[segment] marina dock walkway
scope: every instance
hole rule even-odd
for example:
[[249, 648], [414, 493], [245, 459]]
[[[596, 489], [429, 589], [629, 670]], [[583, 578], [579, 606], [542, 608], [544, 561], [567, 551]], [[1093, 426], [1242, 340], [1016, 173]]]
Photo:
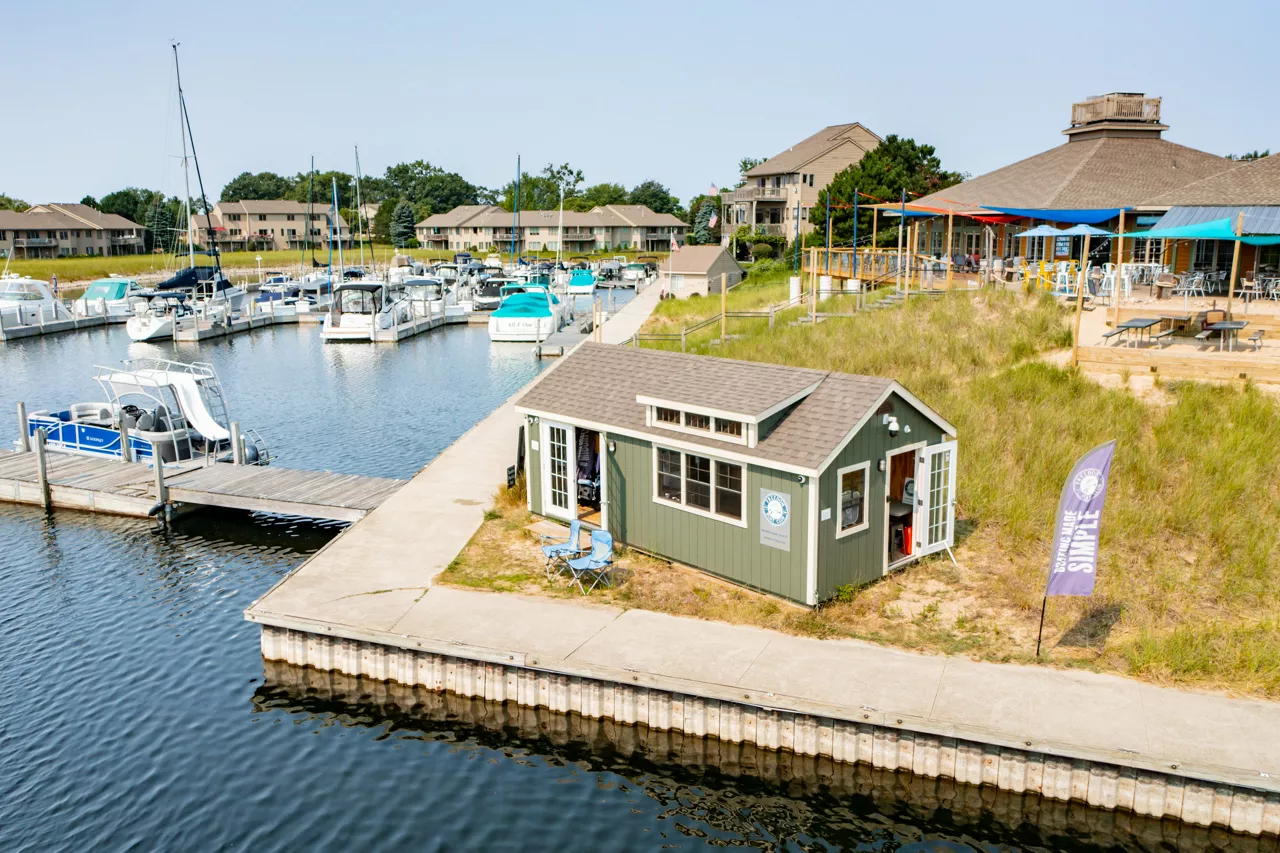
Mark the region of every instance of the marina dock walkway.
[[[189, 506], [213, 506], [352, 522], [363, 518], [406, 483], [401, 480], [280, 468], [272, 466], [241, 466], [218, 464], [206, 467], [171, 467], [164, 472], [169, 501]], [[149, 465], [50, 452], [47, 459], [51, 506], [146, 518], [157, 502], [154, 470]], [[0, 452], [0, 502], [42, 504], [35, 453]]]

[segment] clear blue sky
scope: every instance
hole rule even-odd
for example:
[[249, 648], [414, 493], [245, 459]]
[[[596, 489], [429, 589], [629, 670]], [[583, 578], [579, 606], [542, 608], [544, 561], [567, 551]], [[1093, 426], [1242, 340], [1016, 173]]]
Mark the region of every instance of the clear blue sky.
[[181, 41], [184, 86], [209, 195], [240, 171], [304, 172], [313, 153], [318, 168], [353, 171], [352, 145], [359, 143], [363, 172], [376, 175], [393, 162], [424, 159], [489, 187], [511, 179], [519, 152], [527, 171], [566, 161], [585, 172], [587, 182], [660, 180], [686, 201], [711, 183], [732, 184], [739, 157], [771, 155], [828, 124], [858, 120], [880, 135], [897, 133], [936, 145], [946, 167], [976, 175], [1061, 143], [1072, 101], [1113, 90], [1161, 95], [1172, 141], [1222, 154], [1280, 145], [1280, 117], [1275, 92], [1280, 3], [979, 3], [731, 2], [414, 2], [101, 3], [76, 0], [66, 3], [14, 2], [5, 7], [3, 131], [0, 135], [0, 191], [35, 202], [76, 200], [134, 184], [180, 195], [169, 39]]

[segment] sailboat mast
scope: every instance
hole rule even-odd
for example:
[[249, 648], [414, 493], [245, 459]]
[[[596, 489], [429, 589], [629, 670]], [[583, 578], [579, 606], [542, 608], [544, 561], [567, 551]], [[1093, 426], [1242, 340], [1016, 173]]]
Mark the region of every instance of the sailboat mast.
[[[182, 148], [182, 158], [185, 190], [184, 201], [188, 222], [187, 229], [187, 243], [189, 266], [194, 269], [193, 213], [190, 205], [191, 197], [189, 179], [189, 165], [186, 140], [186, 130], [181, 112], [179, 116], [180, 133]], [[178, 82], [179, 94], [181, 105], [181, 95], [180, 76], [178, 69], [177, 43], [174, 46], [175, 73], [178, 74]], [[210, 238], [214, 238], [211, 233]]]
[[362, 270], [364, 266], [364, 242], [365, 236], [364, 221], [362, 209], [361, 184], [361, 176], [358, 153], [358, 146], [354, 146], [355, 152], [356, 175], [357, 227], [359, 230], [361, 242], [360, 245], [360, 263]]
[[312, 174], [314, 171], [314, 155], [311, 156], [311, 171], [308, 177], [308, 196], [305, 232], [304, 238], [303, 255], [299, 265], [299, 277], [303, 275], [304, 262], [310, 252], [311, 247], [312, 215]]
[[520, 180], [521, 176], [520, 155], [517, 156], [517, 172], [513, 210], [513, 222], [511, 246], [512, 260], [513, 266], [516, 262], [516, 237], [518, 230], [518, 222], [520, 191]]
[[[336, 177], [332, 178], [333, 214], [331, 217], [331, 230], [337, 228], [338, 206], [338, 192], [336, 184]], [[340, 228], [337, 233], [338, 239], [337, 245], [338, 251], [340, 280], [345, 280], [345, 272], [342, 252]]]
[[[560, 186], [559, 218], [556, 261], [556, 270], [554, 274], [558, 278], [560, 274], [560, 270], [563, 258], [563, 207], [564, 193], [563, 186]], [[566, 295], [567, 293], [567, 283], [566, 285]]]
[[180, 108], [180, 118], [185, 124], [187, 137], [191, 145], [191, 156], [196, 168], [197, 178], [208, 231], [210, 235], [212, 254], [215, 264], [215, 290], [222, 273], [216, 238], [213, 229], [210, 208], [205, 193], [193, 135], [191, 129], [180, 78], [180, 72], [178, 64], [178, 46], [175, 42], [173, 46]]

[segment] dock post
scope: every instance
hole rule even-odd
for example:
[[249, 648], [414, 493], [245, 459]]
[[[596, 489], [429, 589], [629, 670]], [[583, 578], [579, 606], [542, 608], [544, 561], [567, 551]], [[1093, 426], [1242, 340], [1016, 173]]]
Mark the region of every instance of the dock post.
[[239, 422], [231, 422], [230, 428], [232, 448], [233, 464], [240, 465], [244, 465], [244, 451], [241, 436]]
[[130, 442], [130, 432], [128, 424], [122, 416], [120, 426], [121, 455], [123, 463], [130, 463], [134, 461]]
[[17, 409], [19, 432], [19, 444], [21, 452], [26, 453], [31, 451], [29, 429], [27, 413], [25, 402], [17, 402]]
[[687, 342], [686, 333], [686, 329], [682, 328], [681, 333], [681, 353], [686, 352]]
[[155, 448], [153, 453], [152, 462], [155, 474], [155, 483], [157, 502], [157, 506], [163, 506], [166, 519], [168, 512], [168, 498], [162, 459], [160, 457], [159, 449]]
[[51, 496], [48, 476], [45, 440], [47, 432], [43, 427], [35, 432], [35, 447], [37, 467], [37, 478], [41, 496], [42, 507], [47, 511], [51, 508]]

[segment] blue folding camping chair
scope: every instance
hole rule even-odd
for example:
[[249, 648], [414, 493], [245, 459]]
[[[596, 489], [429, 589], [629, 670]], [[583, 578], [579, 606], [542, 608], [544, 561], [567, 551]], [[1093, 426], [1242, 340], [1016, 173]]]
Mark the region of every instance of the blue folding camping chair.
[[[613, 549], [613, 540], [610, 532], [594, 529], [591, 534], [591, 551], [588, 555], [574, 559], [568, 559], [566, 563], [572, 575], [573, 580], [583, 594], [587, 594], [600, 584], [612, 587]], [[584, 577], [591, 581], [589, 586], [584, 587], [583, 582]]]
[[570, 524], [569, 534], [567, 540], [561, 541], [549, 536], [543, 535], [541, 548], [546, 560], [546, 570], [548, 581], [551, 577], [553, 564], [562, 563], [573, 557], [577, 557], [585, 553], [587, 549], [580, 547], [580, 538], [581, 522], [575, 518]]

